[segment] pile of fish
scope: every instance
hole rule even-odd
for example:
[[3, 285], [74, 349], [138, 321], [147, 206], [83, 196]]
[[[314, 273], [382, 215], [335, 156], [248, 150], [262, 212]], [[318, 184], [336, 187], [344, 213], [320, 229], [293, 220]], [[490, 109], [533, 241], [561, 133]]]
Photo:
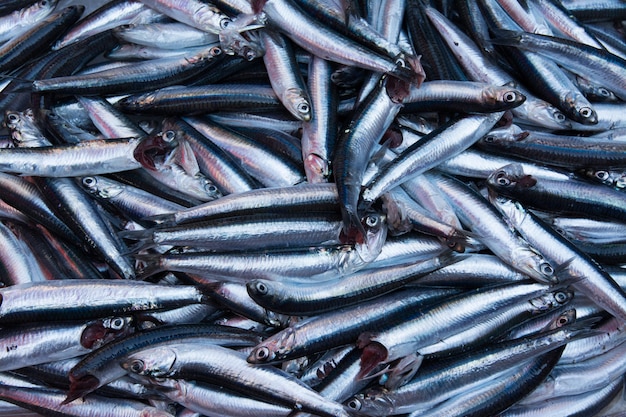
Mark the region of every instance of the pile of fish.
[[626, 363], [626, 84], [625, 2], [574, 0], [380, 0], [344, 2], [321, 0], [119, 0], [98, 2], [7, 0], [0, 2], [0, 104], [4, 117], [0, 154], [0, 383], [1, 415], [19, 415], [21, 409], [48, 416], [416, 416], [623, 416]]

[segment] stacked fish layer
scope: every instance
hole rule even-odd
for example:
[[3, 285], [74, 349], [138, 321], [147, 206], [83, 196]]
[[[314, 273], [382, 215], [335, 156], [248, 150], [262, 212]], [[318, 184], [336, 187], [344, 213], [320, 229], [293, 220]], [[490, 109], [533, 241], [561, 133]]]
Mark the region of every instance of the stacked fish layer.
[[5, 130], [0, 151], [0, 341], [0, 415], [17, 415], [22, 409], [49, 416], [496, 416], [622, 415], [626, 349], [626, 45], [624, 34], [626, 7], [622, 1], [500, 0], [465, 1], [385, 0], [345, 4], [320, 0], [120, 0], [68, 5], [61, 1], [10, 0], [0, 3], [0, 71], [4, 80], [0, 98]]

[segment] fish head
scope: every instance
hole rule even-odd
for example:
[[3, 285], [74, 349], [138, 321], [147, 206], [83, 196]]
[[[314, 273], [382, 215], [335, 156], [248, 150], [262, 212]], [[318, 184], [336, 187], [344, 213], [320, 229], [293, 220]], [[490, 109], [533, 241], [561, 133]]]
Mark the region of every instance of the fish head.
[[315, 153], [309, 153], [304, 159], [304, 167], [308, 182], [315, 183], [323, 183], [327, 182], [331, 174], [330, 161]]
[[279, 283], [264, 279], [255, 279], [250, 281], [246, 285], [247, 291], [251, 298], [261, 305], [264, 306], [279, 300], [281, 299], [281, 289]]
[[366, 213], [361, 222], [365, 230], [364, 241], [355, 243], [355, 250], [363, 262], [368, 263], [374, 260], [379, 255], [383, 245], [386, 240], [388, 228], [387, 226], [386, 215], [376, 212]]
[[529, 301], [534, 309], [535, 313], [540, 313], [544, 312], [561, 307], [565, 305], [571, 301], [574, 295], [572, 291], [565, 289], [559, 289], [559, 290], [544, 294]]
[[131, 373], [156, 378], [165, 377], [170, 374], [177, 359], [176, 352], [166, 346], [153, 349], [150, 349], [130, 355], [121, 363], [122, 368]]
[[100, 319], [89, 323], [83, 331], [81, 335], [80, 342], [82, 346], [88, 349], [95, 349], [112, 340], [118, 337], [132, 333], [132, 319], [128, 317], [109, 317], [111, 318]]
[[256, 364], [269, 363], [285, 360], [288, 354], [290, 353], [295, 342], [296, 332], [293, 328], [288, 327], [258, 345], [252, 350], [247, 359], [248, 362]]
[[282, 98], [282, 101], [292, 115], [299, 120], [307, 122], [311, 120], [311, 107], [310, 100], [306, 91], [296, 88], [288, 88], [285, 92]]
[[561, 108], [570, 119], [585, 125], [594, 125], [598, 123], [598, 119], [597, 114], [590, 103], [587, 100], [580, 92], [568, 92], [561, 100]]
[[510, 254], [510, 262], [517, 269], [525, 273], [540, 283], [551, 284], [556, 284], [558, 281], [555, 275], [555, 268], [540, 254], [533, 248], [528, 245], [527, 242], [520, 238], [522, 244], [518, 246], [516, 250]]
[[158, 170], [157, 166], [163, 164], [165, 160], [171, 158], [172, 149], [176, 148], [177, 143], [176, 138], [176, 131], [160, 132], [156, 134], [147, 136], [141, 140], [133, 152], [134, 158], [145, 168], [154, 171]]
[[486, 135], [480, 139], [478, 143], [486, 145], [495, 144], [503, 146], [510, 142], [518, 142], [523, 140], [530, 135], [530, 133], [521, 129], [520, 127], [514, 124], [510, 124], [512, 125], [497, 128], [492, 130]]
[[533, 124], [534, 124], [551, 129], [557, 129], [566, 130], [572, 128], [571, 120], [561, 111], [552, 105], [542, 100], [535, 100], [533, 103], [525, 102], [526, 109], [527, 113], [526, 118]]
[[357, 394], [347, 400], [344, 404], [351, 410], [361, 415], [372, 415], [379, 416], [392, 415], [395, 409], [395, 406], [390, 396], [388, 395], [389, 391], [385, 389], [373, 388], [365, 393]]
[[520, 105], [526, 100], [526, 96], [514, 88], [506, 86], [504, 87], [489, 86], [484, 88], [481, 95], [483, 102], [497, 109], [501, 109], [501, 110], [514, 108]]
[[488, 177], [487, 182], [488, 187], [498, 192], [504, 192], [505, 195], [507, 190], [531, 188], [537, 184], [537, 180], [533, 177], [525, 173], [522, 164], [514, 163], [505, 166], [495, 171]]
[[112, 183], [106, 183], [97, 177], [95, 176], [90, 176], [82, 178], [81, 183], [84, 189], [90, 193], [96, 195], [101, 198], [105, 199], [109, 199], [114, 198], [120, 195], [124, 190], [124, 189], [121, 185]]

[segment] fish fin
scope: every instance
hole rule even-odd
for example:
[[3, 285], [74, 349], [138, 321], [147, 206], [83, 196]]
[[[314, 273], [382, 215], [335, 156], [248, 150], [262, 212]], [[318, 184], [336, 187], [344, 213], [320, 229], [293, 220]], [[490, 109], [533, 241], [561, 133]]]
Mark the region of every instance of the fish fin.
[[78, 378], [73, 378], [70, 373], [70, 387], [68, 393], [66, 397], [61, 404], [68, 404], [77, 399], [81, 398], [97, 389], [100, 385], [100, 382], [98, 378], [92, 375], [88, 375]]
[[523, 32], [519, 31], [515, 31], [496, 28], [489, 28], [493, 31], [494, 35], [491, 39], [487, 39], [486, 42], [490, 42], [491, 44], [507, 46], [519, 46], [522, 41], [522, 36]]
[[[180, 165], [187, 174], [194, 176], [198, 174], [200, 170], [197, 159], [189, 142], [181, 140], [175, 152], [172, 152], [171, 159]], [[170, 162], [170, 158], [168, 158], [168, 162]]]
[[129, 246], [127, 250], [123, 255], [127, 255], [137, 253], [144, 250], [152, 248], [156, 246], [152, 238], [152, 229], [145, 229], [143, 230], [123, 230], [118, 233], [118, 237], [125, 239], [138, 241], [135, 245]]
[[142, 265], [137, 267], [137, 280], [144, 280], [149, 277], [164, 271], [159, 261], [161, 255], [157, 253], [149, 253], [143, 252], [141, 253], [136, 253], [130, 254], [135, 260], [140, 261]]
[[176, 225], [175, 216], [173, 213], [166, 213], [162, 214], [154, 215], [142, 218], [141, 220], [154, 225], [165, 226], [172, 226]]
[[406, 384], [417, 372], [423, 361], [424, 357], [418, 353], [414, 353], [406, 356], [401, 359], [393, 366], [391, 371], [388, 375], [388, 379], [385, 383], [385, 387], [392, 390]]
[[473, 237], [471, 232], [463, 230], [455, 229], [451, 234], [441, 239], [446, 246], [452, 250], [459, 253], [464, 253], [467, 248], [472, 248], [472, 239]]

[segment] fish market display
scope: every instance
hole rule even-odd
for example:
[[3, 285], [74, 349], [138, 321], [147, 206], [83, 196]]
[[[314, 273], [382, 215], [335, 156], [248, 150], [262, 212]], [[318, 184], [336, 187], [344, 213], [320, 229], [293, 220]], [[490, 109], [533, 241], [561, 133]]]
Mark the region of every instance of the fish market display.
[[522, 416], [624, 416], [626, 412], [626, 5], [623, 1], [551, 0], [373, 0], [340, 2], [325, 0], [0, 0], [0, 416], [197, 417]]

